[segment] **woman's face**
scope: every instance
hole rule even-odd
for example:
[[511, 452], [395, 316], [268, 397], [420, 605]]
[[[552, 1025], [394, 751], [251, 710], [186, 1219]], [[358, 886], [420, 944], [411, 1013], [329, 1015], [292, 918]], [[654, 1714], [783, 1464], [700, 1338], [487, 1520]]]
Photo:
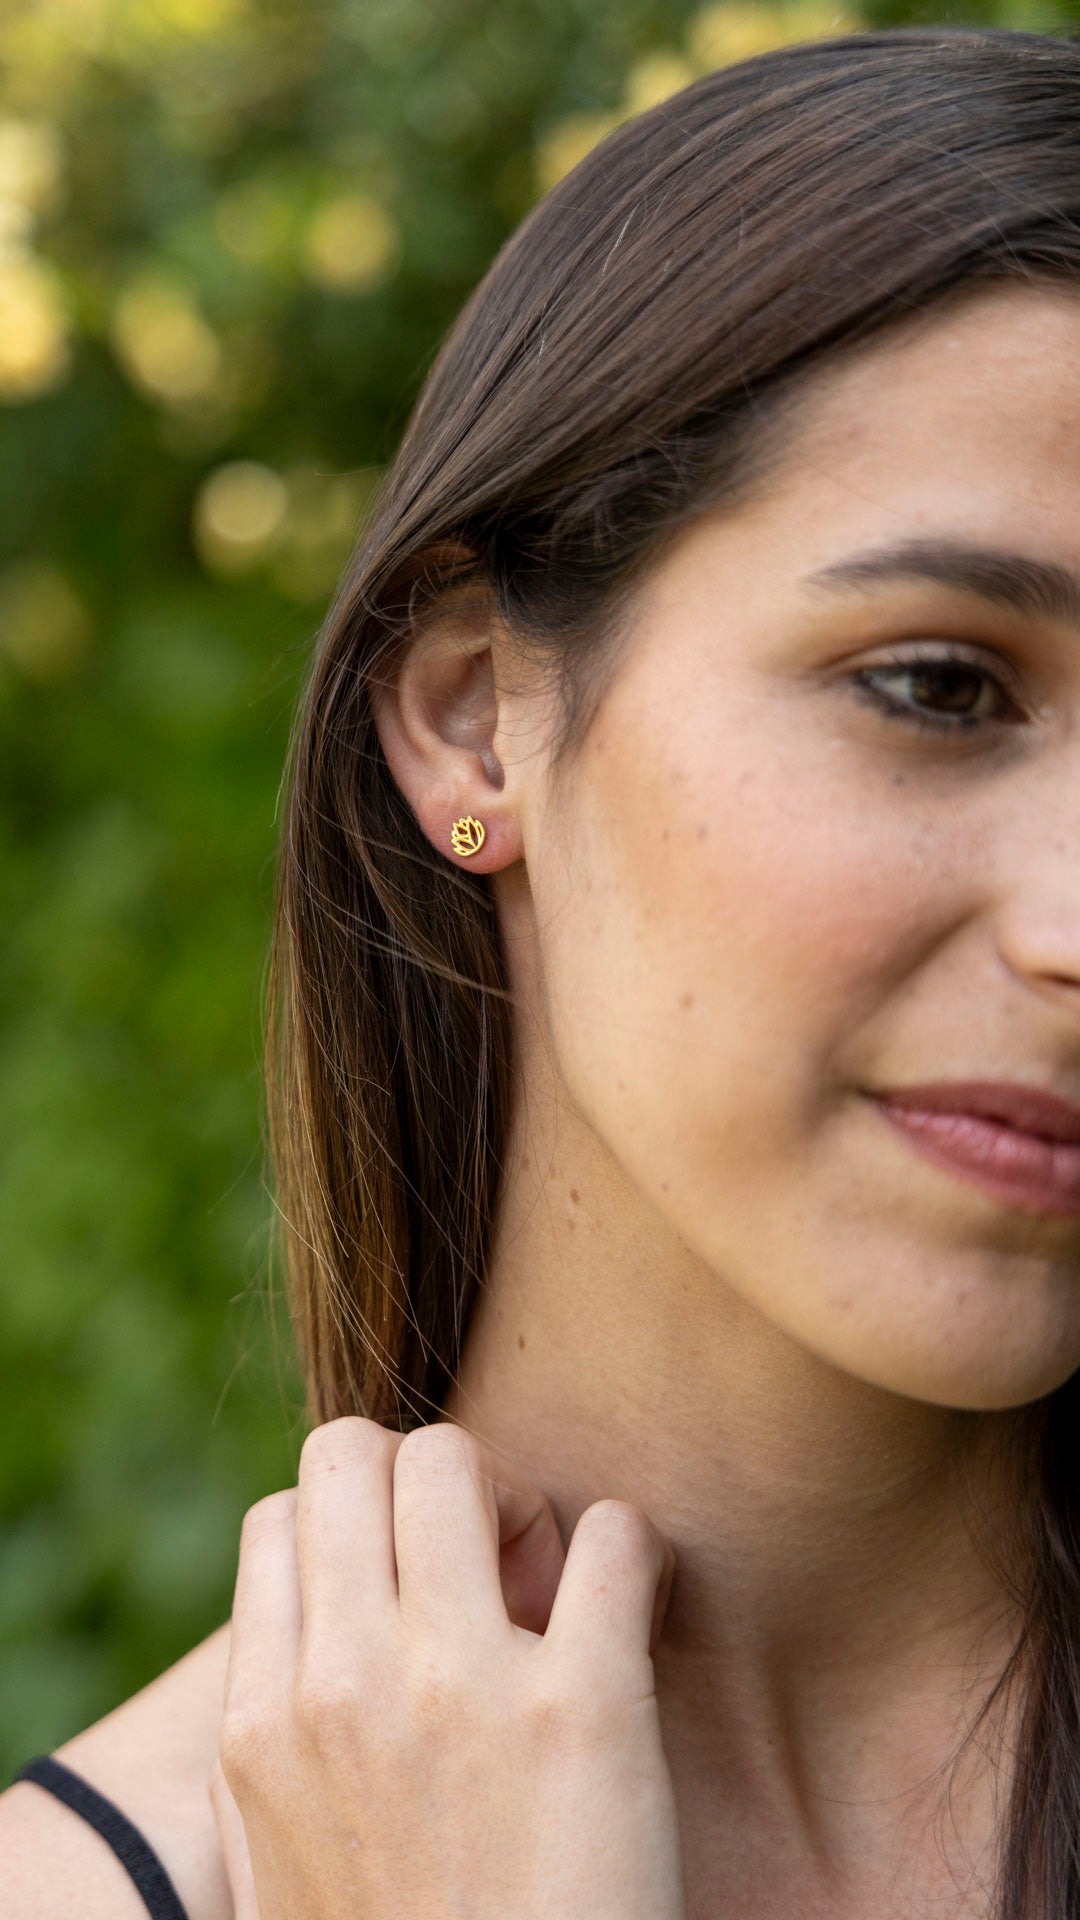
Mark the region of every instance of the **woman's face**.
[[[1015, 1405], [1051, 1391], [1080, 1365], [1080, 1215], [1017, 1205], [930, 1162], [884, 1118], [870, 1092], [972, 1077], [1026, 1083], [1080, 1101], [1080, 613], [1021, 611], [957, 584], [898, 571], [857, 582], [814, 583], [821, 571], [909, 543], [995, 550], [1080, 574], [1080, 298], [1012, 287], [984, 292], [824, 376], [808, 398], [786, 460], [754, 504], [712, 516], [683, 538], [653, 574], [617, 672], [566, 784], [551, 782], [531, 757], [519, 816], [548, 1036], [565, 1093], [650, 1206], [723, 1284], [798, 1344], [865, 1381], [939, 1404], [982, 1409]], [[919, 654], [952, 659], [952, 672], [911, 672]], [[870, 668], [891, 718], [855, 683]]]

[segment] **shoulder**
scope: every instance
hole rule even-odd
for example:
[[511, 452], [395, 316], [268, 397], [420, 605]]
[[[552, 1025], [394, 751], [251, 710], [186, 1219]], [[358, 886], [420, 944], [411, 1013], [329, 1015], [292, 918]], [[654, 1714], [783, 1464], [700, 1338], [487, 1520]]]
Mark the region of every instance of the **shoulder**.
[[[140, 1830], [163, 1862], [192, 1920], [232, 1920], [233, 1911], [208, 1788], [218, 1746], [230, 1628], [228, 1622], [137, 1693], [100, 1720], [53, 1750], [55, 1756], [113, 1801]], [[87, 1822], [33, 1782], [16, 1782], [0, 1795], [0, 1879], [5, 1887], [4, 1920], [66, 1920], [75, 1912], [84, 1920], [146, 1920], [146, 1909], [134, 1885], [105, 1841]]]

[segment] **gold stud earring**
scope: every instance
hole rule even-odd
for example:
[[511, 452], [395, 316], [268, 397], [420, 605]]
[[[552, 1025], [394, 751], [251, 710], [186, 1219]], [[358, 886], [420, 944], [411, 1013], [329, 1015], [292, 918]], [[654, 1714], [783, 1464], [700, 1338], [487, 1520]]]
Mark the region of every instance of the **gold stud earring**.
[[451, 844], [454, 852], [463, 857], [468, 857], [480, 850], [486, 837], [485, 827], [481, 821], [472, 816], [463, 816], [456, 821], [451, 830]]

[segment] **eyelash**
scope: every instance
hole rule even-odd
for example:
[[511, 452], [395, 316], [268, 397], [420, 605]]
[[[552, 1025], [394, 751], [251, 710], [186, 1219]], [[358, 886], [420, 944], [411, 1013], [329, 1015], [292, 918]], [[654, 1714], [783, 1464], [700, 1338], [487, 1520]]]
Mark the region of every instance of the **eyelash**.
[[880, 692], [873, 683], [879, 676], [924, 673], [938, 668], [942, 673], [964, 671], [991, 684], [1015, 707], [1015, 703], [1006, 684], [995, 674], [963, 654], [951, 650], [944, 652], [889, 653], [891, 665], [862, 669], [849, 677], [854, 690], [886, 718], [905, 720], [920, 728], [942, 733], [974, 730], [1003, 723], [971, 715], [934, 718], [914, 707]]

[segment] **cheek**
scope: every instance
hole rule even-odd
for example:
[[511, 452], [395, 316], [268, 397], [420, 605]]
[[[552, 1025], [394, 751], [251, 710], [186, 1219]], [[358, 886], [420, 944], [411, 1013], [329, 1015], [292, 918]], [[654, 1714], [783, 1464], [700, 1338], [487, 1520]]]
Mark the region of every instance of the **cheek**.
[[716, 727], [698, 744], [684, 731], [677, 763], [657, 752], [658, 727], [645, 742], [600, 743], [576, 800], [568, 863], [547, 887], [543, 955], [554, 1044], [562, 1074], [582, 1111], [640, 1184], [655, 1194], [708, 1179], [715, 1203], [726, 1172], [745, 1194], [747, 1177], [804, 1148], [832, 1088], [851, 1084], [857, 1029], [875, 1012], [913, 932], [910, 902], [866, 808], [854, 809], [831, 768], [795, 767], [791, 751], [742, 727]]
[[537, 864], [536, 916], [552, 1049], [571, 1097], [602, 1146], [682, 1247], [702, 1263], [702, 1338], [717, 1279], [805, 1349], [865, 1381], [932, 1401], [974, 1408], [1013, 1405], [1053, 1389], [1080, 1363], [1080, 1320], [1072, 1248], [1066, 1270], [1026, 1244], [1024, 1222], [1006, 1249], [999, 1218], [902, 1159], [858, 1089], [925, 1064], [925, 1025], [915, 1004], [950, 936], [973, 913], [985, 875], [964, 817], [927, 802], [854, 741], [846, 747], [802, 716], [763, 710], [698, 716], [680, 731], [639, 695], [633, 710], [651, 716], [647, 735], [622, 726], [599, 737], [568, 815], [572, 827]]

